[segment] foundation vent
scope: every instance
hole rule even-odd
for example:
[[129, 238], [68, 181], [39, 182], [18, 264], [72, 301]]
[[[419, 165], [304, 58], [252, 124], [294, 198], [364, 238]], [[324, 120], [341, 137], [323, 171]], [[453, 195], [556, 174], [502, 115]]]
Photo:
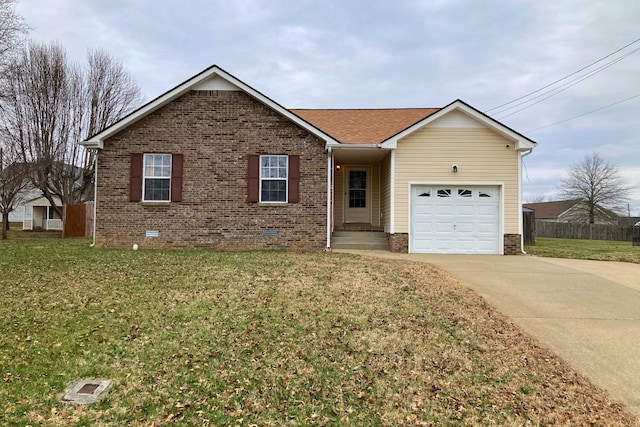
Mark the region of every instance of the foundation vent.
[[277, 230], [264, 230], [263, 233], [263, 237], [268, 238], [277, 238]]

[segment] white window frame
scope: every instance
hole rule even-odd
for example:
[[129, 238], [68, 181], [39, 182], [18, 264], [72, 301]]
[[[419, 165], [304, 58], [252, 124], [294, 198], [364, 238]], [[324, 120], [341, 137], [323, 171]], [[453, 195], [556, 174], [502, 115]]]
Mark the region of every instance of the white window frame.
[[[261, 203], [288, 203], [289, 174], [289, 155], [260, 155], [260, 160], [259, 164], [260, 172], [260, 185], [259, 189], [260, 197], [259, 199]], [[272, 181], [285, 181], [285, 199], [275, 201], [263, 200], [263, 182], [269, 182]], [[278, 158], [276, 159], [284, 158], [286, 161], [286, 177], [277, 177], [263, 176], [264, 169], [263, 164], [263, 159], [267, 158]], [[269, 166], [266, 167], [270, 170], [274, 169]], [[280, 165], [275, 167], [279, 169]]]
[[[171, 184], [172, 162], [172, 153], [144, 153], [143, 157], [142, 202], [171, 202]], [[169, 181], [169, 190], [167, 199], [146, 199], [146, 191], [147, 179], [163, 179]], [[151, 174], [147, 174], [147, 164], [149, 159], [158, 157], [159, 156], [168, 156], [169, 160], [169, 169], [168, 176], [157, 176], [152, 172]], [[162, 166], [164, 169], [164, 165], [159, 165]]]

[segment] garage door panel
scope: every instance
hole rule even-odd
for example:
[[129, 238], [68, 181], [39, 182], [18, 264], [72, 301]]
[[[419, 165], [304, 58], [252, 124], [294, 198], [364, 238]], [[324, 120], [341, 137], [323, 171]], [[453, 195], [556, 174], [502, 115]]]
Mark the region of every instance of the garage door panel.
[[434, 214], [440, 216], [452, 216], [454, 213], [454, 209], [452, 205], [446, 204], [448, 205], [436, 205], [434, 210]]
[[434, 241], [435, 248], [446, 253], [447, 253], [453, 250], [453, 241], [450, 239], [435, 238]]
[[476, 226], [474, 222], [472, 221], [457, 221], [455, 228], [455, 230], [459, 233], [473, 233]]
[[411, 227], [410, 246], [412, 252], [435, 253], [498, 253], [499, 249], [500, 224], [499, 189], [495, 187], [418, 186], [413, 188], [412, 192]]
[[473, 217], [476, 209], [474, 205], [466, 202], [467, 203], [461, 203], [456, 205], [456, 214], [459, 216], [466, 216]]
[[421, 218], [433, 215], [436, 211], [434, 206], [416, 206], [415, 210], [416, 218], [416, 219], [420, 220]]
[[476, 223], [475, 228], [477, 234], [482, 235], [487, 235], [487, 234], [492, 236], [495, 235], [497, 224], [495, 223], [490, 223], [478, 222], [480, 223]]
[[480, 204], [475, 207], [477, 215], [482, 216], [491, 216], [493, 217], [497, 215], [497, 206], [493, 205], [494, 206], [489, 206], [484, 204]]

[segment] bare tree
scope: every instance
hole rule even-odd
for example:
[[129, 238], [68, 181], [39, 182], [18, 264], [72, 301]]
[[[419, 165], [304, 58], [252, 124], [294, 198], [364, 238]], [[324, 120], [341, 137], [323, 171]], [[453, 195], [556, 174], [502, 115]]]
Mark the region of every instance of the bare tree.
[[29, 183], [27, 165], [16, 161], [18, 157], [16, 153], [12, 152], [11, 148], [0, 144], [0, 213], [2, 216], [2, 240], [6, 240], [9, 227], [9, 214], [15, 210], [18, 204], [23, 201], [24, 190], [28, 189]]
[[0, 70], [9, 60], [10, 54], [15, 51], [21, 42], [21, 37], [29, 30], [24, 21], [23, 17], [16, 13], [14, 6], [15, 0], [0, 0]]
[[630, 193], [630, 188], [619, 172], [615, 165], [601, 157], [599, 153], [595, 152], [585, 156], [581, 161], [576, 162], [568, 172], [568, 176], [561, 182], [560, 187], [563, 194], [567, 199], [578, 199], [582, 202], [576, 206], [582, 211], [583, 217], [589, 224], [594, 224], [597, 217], [606, 214], [607, 209], [614, 212], [621, 210]]
[[55, 162], [64, 161], [63, 155], [69, 142], [70, 118], [74, 116], [70, 110], [69, 75], [71, 74], [64, 51], [60, 45], [44, 45], [30, 44], [7, 66], [3, 82], [4, 97], [0, 100], [4, 122], [3, 130], [4, 138], [20, 155], [22, 162], [33, 165], [30, 178], [34, 186], [55, 206], [54, 196], [62, 197], [52, 180]]
[[55, 205], [54, 198], [59, 197], [63, 204], [76, 203], [86, 200], [92, 188], [94, 172], [94, 154], [80, 145], [83, 140], [124, 116], [142, 101], [140, 90], [123, 66], [103, 51], [97, 50], [88, 53], [88, 65], [84, 68], [69, 61], [63, 48], [56, 44], [32, 44], [23, 49], [20, 55], [8, 66], [2, 92], [6, 94], [0, 101], [0, 114], [4, 120], [4, 125], [0, 130], [19, 150], [23, 161], [33, 165], [31, 177], [33, 184], [62, 216], [62, 208]]

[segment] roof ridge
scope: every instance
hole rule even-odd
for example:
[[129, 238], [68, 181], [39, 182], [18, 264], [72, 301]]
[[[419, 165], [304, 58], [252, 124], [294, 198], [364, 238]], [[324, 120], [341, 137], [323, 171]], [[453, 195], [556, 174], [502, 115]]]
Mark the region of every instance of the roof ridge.
[[307, 111], [382, 111], [386, 110], [390, 111], [405, 110], [420, 110], [437, 109], [441, 109], [441, 107], [384, 107], [380, 108], [291, 108], [288, 110]]

